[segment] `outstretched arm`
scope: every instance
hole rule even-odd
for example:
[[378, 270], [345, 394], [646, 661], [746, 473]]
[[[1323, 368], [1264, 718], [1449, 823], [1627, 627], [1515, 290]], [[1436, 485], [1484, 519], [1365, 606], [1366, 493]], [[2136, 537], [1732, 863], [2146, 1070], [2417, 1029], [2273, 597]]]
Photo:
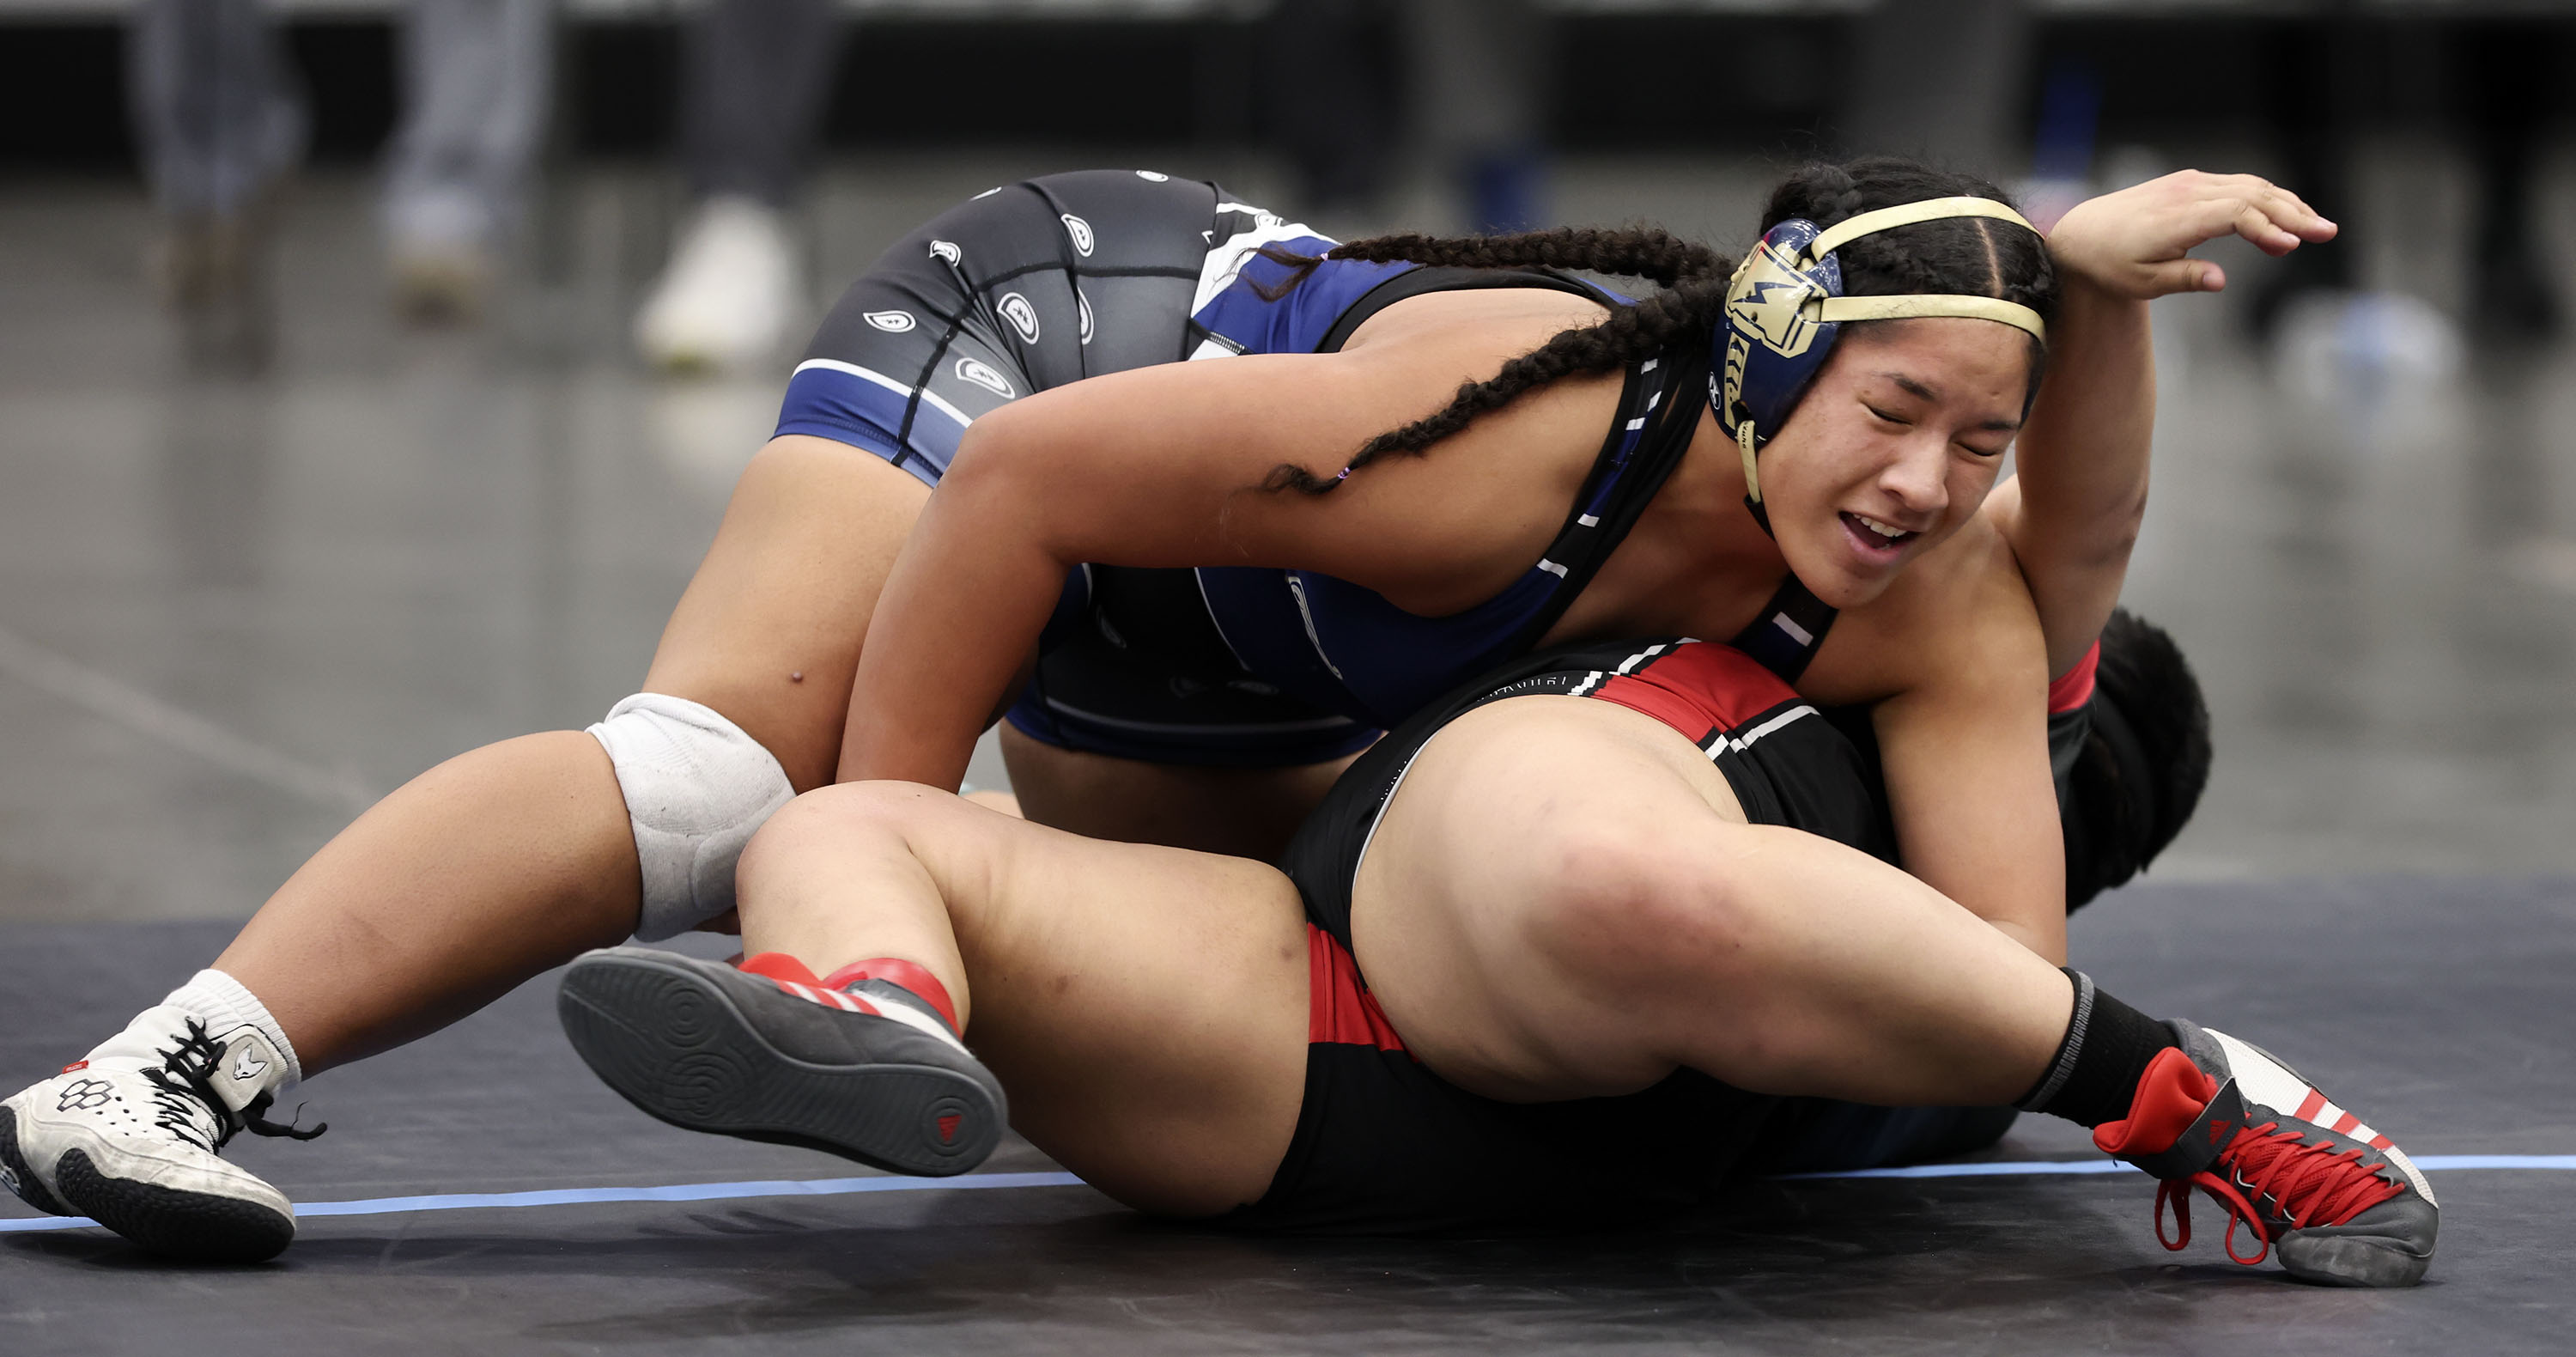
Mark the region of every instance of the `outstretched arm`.
[[2240, 235], [2274, 256], [2334, 236], [2338, 228], [2291, 193], [2254, 176], [2183, 171], [2079, 204], [2058, 222], [2048, 239], [2063, 291], [2045, 381], [2018, 441], [2018, 477], [1994, 497], [1989, 513], [2013, 547], [2037, 605], [2053, 675], [2073, 665], [2096, 638], [2118, 597], [2147, 499], [2155, 391], [2147, 302], [2172, 292], [2219, 292], [2226, 284], [2220, 265], [2188, 257], [2188, 250], [2224, 235]]

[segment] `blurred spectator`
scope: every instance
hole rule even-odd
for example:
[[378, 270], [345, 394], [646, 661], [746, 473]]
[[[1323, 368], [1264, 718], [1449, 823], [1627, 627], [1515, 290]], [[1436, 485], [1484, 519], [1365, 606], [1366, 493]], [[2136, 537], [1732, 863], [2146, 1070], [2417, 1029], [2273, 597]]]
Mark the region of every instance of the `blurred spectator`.
[[549, 0], [411, 0], [401, 35], [402, 122], [388, 149], [383, 210], [395, 305], [413, 320], [469, 320], [481, 312], [493, 281], [500, 245], [523, 211], [527, 180], [547, 121], [553, 62], [553, 18]]
[[[780, 211], [792, 200], [811, 150], [840, 26], [831, 0], [718, 0], [688, 19], [683, 33], [682, 142], [694, 207], [672, 259], [638, 319], [637, 340], [650, 360], [670, 366], [737, 366], [767, 356], [797, 318], [798, 269]], [[303, 154], [307, 124], [302, 93], [261, 0], [142, 0], [130, 17], [129, 64], [134, 120], [165, 231], [155, 268], [167, 298], [187, 322], [193, 348], [256, 362], [267, 348], [266, 237], [274, 194]], [[383, 214], [395, 307], [416, 321], [471, 319], [485, 307], [502, 246], [523, 212], [529, 175], [547, 122], [554, 51], [552, 0], [410, 0], [401, 32], [402, 115], [387, 152]]]
[[278, 42], [257, 0], [141, 0], [130, 16], [127, 89], [154, 196], [165, 225], [152, 265], [165, 299], [188, 320], [190, 348], [203, 356], [229, 355], [260, 362], [267, 346], [265, 229], [275, 187], [303, 154], [308, 128], [304, 108]]
[[1532, 229], [1543, 221], [1545, 111], [1548, 70], [1544, 20], [1532, 0], [1403, 0], [1401, 17], [1416, 135], [1434, 165], [1453, 179], [1478, 230], [1494, 233]]
[[683, 165], [694, 203], [670, 261], [636, 320], [635, 341], [648, 360], [670, 369], [739, 369], [769, 357], [801, 317], [803, 290], [794, 241], [783, 216], [799, 193], [816, 141], [841, 27], [833, 0], [719, 0], [690, 21], [684, 37], [681, 107]]
[[1544, 136], [1549, 64], [1544, 18], [1533, 0], [1301, 0], [1275, 7], [1261, 39], [1271, 136], [1300, 176], [1300, 202], [1311, 212], [1366, 211], [1382, 195], [1401, 140], [1398, 127], [1409, 123], [1411, 139], [1435, 170], [1449, 180], [1474, 228], [1489, 232], [1522, 230], [1542, 222], [1545, 178]]

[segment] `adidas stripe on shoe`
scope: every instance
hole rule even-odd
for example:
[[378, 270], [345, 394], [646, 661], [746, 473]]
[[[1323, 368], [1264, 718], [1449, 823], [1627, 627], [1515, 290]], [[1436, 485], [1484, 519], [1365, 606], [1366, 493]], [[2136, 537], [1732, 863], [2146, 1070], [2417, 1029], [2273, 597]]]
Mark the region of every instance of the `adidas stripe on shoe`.
[[[2231, 1214], [2225, 1246], [2231, 1259], [2251, 1266], [2276, 1250], [2286, 1271], [2302, 1280], [2344, 1286], [2405, 1286], [2419, 1282], [2434, 1255], [2439, 1206], [2428, 1183], [2402, 1151], [2268, 1052], [2227, 1034], [2177, 1021], [2172, 1024], [2181, 1046], [2158, 1055], [2141, 1081], [2127, 1118], [2096, 1128], [2096, 1145], [2158, 1177], [2158, 1239], [2177, 1252], [2190, 1242], [2190, 1194], [2204, 1191]], [[2238, 1251], [2238, 1229], [2250, 1228], [2258, 1245], [2250, 1255]], [[2175, 1237], [2167, 1237], [2164, 1220], [2169, 1209], [2177, 1223]]]

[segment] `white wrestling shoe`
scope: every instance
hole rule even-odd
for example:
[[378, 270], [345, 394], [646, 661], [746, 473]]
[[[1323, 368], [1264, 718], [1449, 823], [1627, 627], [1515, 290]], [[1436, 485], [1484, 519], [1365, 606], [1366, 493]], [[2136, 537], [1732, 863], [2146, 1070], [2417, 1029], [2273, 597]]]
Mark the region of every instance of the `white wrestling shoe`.
[[76, 1063], [0, 1103], [0, 1181], [36, 1209], [58, 1215], [86, 1215], [151, 1252], [197, 1261], [254, 1262], [276, 1256], [294, 1237], [294, 1209], [286, 1197], [268, 1183], [218, 1156], [238, 1131], [308, 1140], [324, 1131], [278, 1127], [261, 1118], [287, 1076], [288, 1063], [266, 1036], [249, 1023], [210, 1035], [202, 1019], [166, 1004], [143, 1011], [125, 1030]]
[[675, 372], [708, 370], [742, 372], [774, 356], [798, 312], [798, 273], [793, 242], [779, 211], [751, 198], [719, 194], [699, 205], [634, 326], [634, 339], [642, 355], [656, 367]]

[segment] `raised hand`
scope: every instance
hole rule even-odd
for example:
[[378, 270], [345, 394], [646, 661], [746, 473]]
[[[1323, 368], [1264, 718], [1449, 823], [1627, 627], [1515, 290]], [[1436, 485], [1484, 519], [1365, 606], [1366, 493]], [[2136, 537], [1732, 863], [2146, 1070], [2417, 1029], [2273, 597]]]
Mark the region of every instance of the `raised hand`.
[[2220, 264], [2188, 257], [2190, 249], [2226, 235], [2239, 235], [2271, 255], [2283, 255], [2303, 244], [2331, 240], [2340, 229], [2292, 193], [2259, 177], [2184, 170], [2078, 204], [2059, 221], [2047, 240], [2060, 273], [2088, 282], [2117, 296], [2139, 301], [2179, 292], [2222, 290], [2227, 280]]

